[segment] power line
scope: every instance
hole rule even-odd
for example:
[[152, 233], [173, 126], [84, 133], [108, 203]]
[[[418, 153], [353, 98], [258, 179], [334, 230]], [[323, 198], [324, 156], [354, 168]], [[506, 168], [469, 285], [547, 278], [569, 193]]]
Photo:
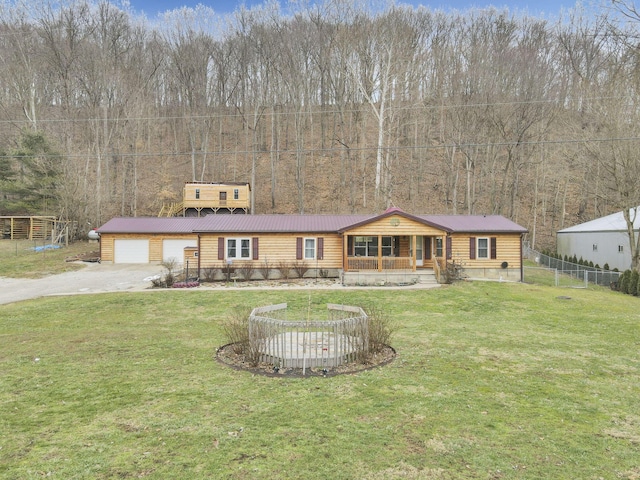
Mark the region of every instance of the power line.
[[[31, 125], [35, 124], [78, 123], [90, 122], [94, 123], [133, 122], [171, 121], [180, 120], [204, 120], [241, 118], [254, 116], [252, 112], [247, 113], [218, 113], [193, 115], [189, 114], [163, 116], [159, 115], [143, 117], [89, 117], [73, 119], [65, 118], [54, 119], [50, 118], [32, 120], [26, 119], [12, 119], [0, 120], [0, 124], [24, 124]], [[395, 112], [429, 110], [450, 110], [470, 108], [482, 108], [508, 106], [556, 104], [561, 103], [555, 99], [547, 100], [523, 100], [504, 102], [484, 102], [464, 104], [415, 104], [404, 106], [386, 106], [387, 111]], [[350, 113], [367, 111], [372, 107], [363, 103], [361, 108], [355, 108], [324, 110], [328, 105], [313, 105], [318, 110], [303, 112], [307, 115], [318, 115], [334, 113]], [[607, 96], [603, 97], [595, 97], [581, 98], [580, 102], [587, 102], [609, 100], [627, 100], [626, 106], [634, 106], [635, 102], [629, 101], [630, 96]], [[268, 112], [264, 111], [259, 114], [260, 117], [270, 117], [287, 116], [300, 114], [296, 111], [282, 111], [272, 110]], [[284, 105], [264, 105], [257, 108], [279, 108]], [[234, 106], [218, 107], [221, 108], [235, 108]], [[255, 109], [252, 105], [248, 110]], [[178, 109], [183, 107], [172, 107]]]
[[[520, 142], [511, 142], [505, 141], [499, 142], [471, 143], [446, 143], [438, 145], [389, 146], [379, 148], [385, 152], [394, 152], [411, 150], [416, 151], [440, 150], [450, 148], [482, 148], [516, 146], [536, 146], [595, 143], [606, 143], [636, 141], [640, 141], [640, 136], [632, 137], [616, 137], [592, 139], [573, 139], [539, 140]], [[53, 158], [62, 157], [71, 159], [78, 158], [93, 158], [97, 157], [110, 158], [116, 157], [123, 158], [191, 157], [192, 155], [217, 157], [235, 155], [252, 155], [256, 153], [269, 154], [268, 150], [258, 150], [245, 149], [239, 150], [184, 152], [149, 152], [145, 153], [135, 152], [118, 152], [71, 154], [37, 154], [31, 156], [41, 158]], [[340, 153], [346, 150], [356, 153], [378, 151], [378, 147], [374, 146], [368, 147], [352, 147], [340, 147], [293, 149], [279, 149], [278, 154], [291, 154]], [[8, 158], [31, 157], [30, 155], [0, 155], [0, 158]]]

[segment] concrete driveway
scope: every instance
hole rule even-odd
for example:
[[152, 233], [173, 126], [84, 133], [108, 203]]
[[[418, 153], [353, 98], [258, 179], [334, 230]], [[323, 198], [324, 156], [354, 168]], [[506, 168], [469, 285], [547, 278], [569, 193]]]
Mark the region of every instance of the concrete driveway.
[[149, 288], [151, 284], [150, 277], [163, 273], [163, 267], [159, 265], [137, 264], [109, 264], [85, 263], [83, 269], [38, 279], [17, 279], [0, 277], [0, 304], [4, 304], [51, 295], [58, 295], [82, 293], [93, 293], [143, 290]]

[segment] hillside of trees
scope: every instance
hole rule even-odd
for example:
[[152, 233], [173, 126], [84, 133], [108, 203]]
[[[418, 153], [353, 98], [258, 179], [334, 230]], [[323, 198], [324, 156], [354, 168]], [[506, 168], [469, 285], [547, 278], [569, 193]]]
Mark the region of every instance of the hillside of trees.
[[179, 200], [184, 181], [251, 182], [254, 213], [379, 213], [392, 204], [412, 213], [501, 214], [528, 228], [533, 247], [553, 249], [555, 230], [640, 204], [640, 53], [634, 4], [616, 3], [595, 13], [575, 10], [557, 18], [539, 18], [493, 9], [447, 13], [398, 5], [368, 6], [354, 0], [329, 0], [311, 7], [288, 6], [286, 13], [275, 3], [222, 16], [205, 7], [175, 10], [152, 22], [107, 2], [72, 1], [57, 5], [29, 2], [29, 8], [4, 4], [0, 12], [0, 195], [0, 214], [50, 214], [96, 227], [114, 216], [157, 215], [164, 201]]

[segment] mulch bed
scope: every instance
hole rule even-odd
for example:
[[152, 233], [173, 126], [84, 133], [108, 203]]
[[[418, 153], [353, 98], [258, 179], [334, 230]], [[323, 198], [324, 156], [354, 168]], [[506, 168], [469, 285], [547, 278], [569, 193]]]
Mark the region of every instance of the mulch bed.
[[280, 368], [276, 369], [273, 364], [261, 363], [255, 366], [251, 366], [248, 362], [245, 361], [245, 355], [234, 353], [234, 344], [227, 344], [217, 349], [216, 354], [217, 361], [236, 370], [242, 370], [261, 375], [273, 377], [329, 377], [344, 374], [351, 374], [383, 366], [393, 361], [397, 355], [396, 351], [390, 346], [384, 346], [381, 352], [371, 356], [366, 363], [358, 363], [354, 362], [325, 370], [321, 367], [307, 368], [303, 376], [301, 368]]

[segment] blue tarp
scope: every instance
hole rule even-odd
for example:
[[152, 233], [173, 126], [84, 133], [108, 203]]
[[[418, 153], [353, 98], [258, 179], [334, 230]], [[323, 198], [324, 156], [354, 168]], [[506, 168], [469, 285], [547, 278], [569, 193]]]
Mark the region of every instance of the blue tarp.
[[49, 244], [47, 245], [33, 247], [33, 250], [37, 252], [42, 252], [40, 251], [46, 250], [57, 249], [61, 247], [58, 245], [53, 244]]

